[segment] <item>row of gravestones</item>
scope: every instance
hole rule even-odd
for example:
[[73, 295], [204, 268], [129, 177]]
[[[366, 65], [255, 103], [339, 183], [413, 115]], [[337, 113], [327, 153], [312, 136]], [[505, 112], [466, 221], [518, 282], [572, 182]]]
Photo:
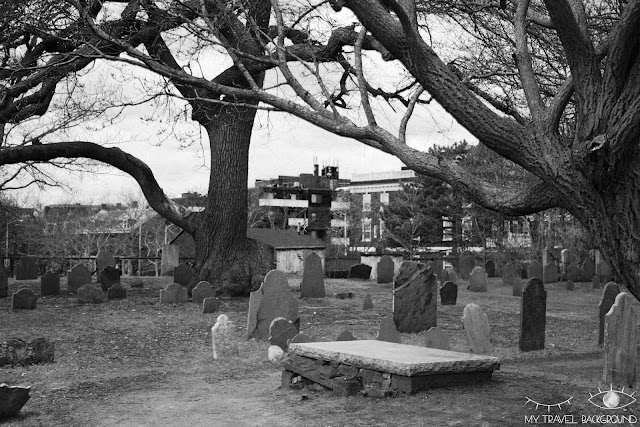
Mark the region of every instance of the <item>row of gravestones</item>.
[[[387, 255], [383, 255], [376, 265], [376, 269], [377, 283], [381, 284], [394, 282], [393, 281], [395, 266], [393, 259]], [[362, 263], [351, 266], [349, 273], [348, 278], [353, 279], [360, 279], [367, 280], [371, 277], [372, 267]]]

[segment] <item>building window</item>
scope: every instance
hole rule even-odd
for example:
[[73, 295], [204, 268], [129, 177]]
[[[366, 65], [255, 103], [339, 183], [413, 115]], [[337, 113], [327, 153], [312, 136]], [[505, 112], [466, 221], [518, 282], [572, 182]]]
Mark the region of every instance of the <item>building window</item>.
[[318, 194], [312, 194], [311, 197], [311, 202], [316, 204], [321, 203], [322, 203], [322, 196]]
[[364, 194], [363, 197], [363, 212], [366, 212], [371, 211], [371, 194]]
[[371, 234], [372, 228], [371, 219], [369, 218], [365, 218], [364, 220], [363, 218], [362, 235], [362, 241], [365, 242], [370, 242], [371, 240]]
[[444, 242], [448, 242], [453, 241], [453, 223], [449, 217], [442, 216], [442, 229], [443, 233], [442, 240]]
[[311, 212], [311, 220], [314, 221], [317, 219], [317, 213], [313, 212], [312, 214]]
[[389, 193], [381, 193], [380, 196], [380, 203], [383, 205], [388, 205], [389, 203]]
[[295, 194], [291, 194], [290, 197], [291, 200], [297, 200], [297, 195]]

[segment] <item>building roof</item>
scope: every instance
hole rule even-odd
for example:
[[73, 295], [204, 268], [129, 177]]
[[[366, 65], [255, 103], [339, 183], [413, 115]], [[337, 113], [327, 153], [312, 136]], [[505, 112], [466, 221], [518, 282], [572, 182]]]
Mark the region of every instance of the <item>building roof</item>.
[[251, 239], [259, 241], [278, 249], [309, 248], [325, 248], [326, 246], [322, 240], [303, 234], [299, 234], [295, 231], [290, 229], [284, 230], [280, 229], [260, 228], [249, 228], [247, 231], [247, 237]]

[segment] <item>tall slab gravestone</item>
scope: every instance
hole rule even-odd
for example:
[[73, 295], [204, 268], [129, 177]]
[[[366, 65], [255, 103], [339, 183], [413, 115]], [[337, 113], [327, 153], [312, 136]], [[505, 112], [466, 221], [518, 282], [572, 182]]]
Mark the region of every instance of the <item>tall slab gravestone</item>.
[[247, 334], [248, 338], [254, 338], [260, 340], [267, 340], [269, 336], [269, 328], [272, 321], [278, 317], [282, 317], [294, 323], [299, 328], [298, 302], [293, 296], [289, 288], [287, 277], [284, 272], [277, 270], [271, 270], [265, 277], [261, 287], [256, 291], [250, 294], [247, 328]]
[[116, 261], [110, 251], [106, 250], [101, 250], [96, 256], [95, 260], [96, 268], [97, 282], [101, 283], [102, 279], [101, 278], [101, 272], [108, 266], [116, 267]]
[[485, 266], [484, 268], [486, 273], [489, 278], [492, 278], [496, 277], [496, 268], [495, 263], [493, 260], [490, 260], [486, 261]]
[[605, 260], [601, 260], [596, 266], [596, 274], [599, 275], [601, 282], [605, 283], [609, 281], [613, 278], [611, 267], [609, 265]]
[[522, 294], [521, 305], [520, 332], [519, 347], [521, 351], [531, 351], [544, 349], [545, 343], [546, 315], [546, 303], [547, 293], [541, 280], [537, 278], [533, 278], [528, 281]]
[[186, 264], [182, 263], [173, 269], [173, 281], [178, 284], [184, 287], [188, 286], [193, 276], [193, 269]]
[[174, 270], [179, 264], [179, 246], [172, 244], [164, 244], [162, 248], [161, 259], [161, 276], [168, 276], [172, 274]]
[[543, 266], [541, 262], [537, 260], [532, 260], [534, 261], [531, 261], [527, 269], [527, 276], [530, 280], [532, 278], [537, 278], [541, 280], [543, 280]]
[[470, 303], [465, 306], [462, 319], [471, 350], [471, 352], [478, 354], [489, 354], [493, 353], [493, 348], [491, 344], [490, 331], [490, 327], [487, 316], [476, 303]]
[[91, 272], [83, 265], [77, 265], [72, 268], [67, 277], [67, 293], [77, 294], [78, 289], [82, 286], [86, 284], [91, 284]]
[[469, 282], [469, 290], [473, 292], [487, 292], [488, 284], [488, 279], [487, 274], [481, 266], [475, 266], [470, 275]]
[[637, 346], [637, 315], [632, 306], [632, 298], [627, 292], [621, 292], [616, 297], [615, 302], [605, 317], [604, 351], [605, 355], [605, 360], [603, 372], [603, 383], [612, 385], [617, 389], [621, 387], [634, 387], [636, 378]]
[[441, 305], [456, 305], [458, 292], [458, 287], [454, 282], [446, 281], [440, 289]]
[[595, 275], [595, 263], [592, 257], [587, 257], [582, 264], [582, 280], [585, 281], [590, 281], [592, 280], [594, 275]]
[[34, 280], [38, 278], [38, 274], [39, 270], [37, 265], [32, 257], [27, 255], [19, 260], [15, 268], [16, 280]]
[[326, 297], [324, 281], [324, 275], [321, 258], [315, 253], [311, 253], [306, 257], [304, 261], [302, 282], [300, 286], [301, 298], [322, 298]]
[[427, 265], [412, 261], [404, 261], [401, 265], [397, 276], [394, 282], [394, 288], [400, 287], [417, 276], [420, 272]]
[[60, 295], [60, 277], [56, 274], [48, 270], [45, 275], [41, 277], [41, 296]]
[[401, 286], [393, 289], [393, 317], [396, 327], [399, 332], [418, 332], [429, 329], [437, 324], [437, 282], [436, 277], [432, 272], [430, 267], [425, 267], [415, 274], [405, 283]]
[[387, 255], [383, 255], [377, 265], [377, 283], [389, 283], [393, 282], [394, 270], [395, 266], [392, 258]]
[[8, 297], [8, 274], [5, 268], [4, 269], [4, 265], [0, 264], [0, 298], [4, 298]]
[[618, 285], [614, 282], [610, 282], [605, 285], [602, 293], [602, 297], [599, 306], [599, 329], [598, 344], [603, 345], [604, 341], [605, 317], [615, 302], [616, 297], [621, 291]]
[[550, 263], [543, 266], [543, 269], [544, 283], [554, 283], [558, 281], [559, 274], [557, 265], [554, 263]]

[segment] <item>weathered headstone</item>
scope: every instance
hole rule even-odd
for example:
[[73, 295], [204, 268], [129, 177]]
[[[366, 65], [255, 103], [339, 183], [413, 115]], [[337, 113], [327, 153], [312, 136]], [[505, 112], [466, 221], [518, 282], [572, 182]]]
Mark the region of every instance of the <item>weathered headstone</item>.
[[36, 307], [37, 296], [34, 292], [29, 289], [25, 288], [19, 288], [17, 292], [12, 295], [11, 306], [12, 310], [21, 309], [35, 309]]
[[496, 268], [495, 263], [493, 260], [490, 260], [486, 261], [485, 266], [484, 268], [488, 278], [492, 278], [496, 277]]
[[188, 292], [187, 288], [176, 283], [173, 283], [168, 285], [160, 291], [160, 304], [180, 304], [188, 302]]
[[521, 315], [519, 347], [521, 351], [527, 351], [540, 350], [544, 349], [545, 343], [546, 315], [546, 303], [547, 293], [541, 280], [537, 278], [531, 278], [528, 282], [523, 292], [521, 302]]
[[95, 260], [96, 268], [97, 282], [101, 284], [101, 272], [108, 266], [116, 267], [116, 261], [110, 251], [106, 250], [101, 250], [96, 256]]
[[451, 282], [457, 285], [459, 279], [457, 274], [453, 268], [449, 266], [443, 270], [441, 281], [443, 283], [447, 282]]
[[161, 259], [161, 276], [167, 276], [172, 274], [174, 270], [179, 264], [179, 246], [172, 244], [164, 244], [162, 248]]
[[8, 297], [8, 274], [6, 270], [2, 264], [0, 262], [0, 298], [4, 298]]
[[102, 290], [95, 285], [91, 284], [85, 284], [80, 287], [77, 292], [77, 300], [78, 304], [98, 304], [104, 302], [104, 294]]
[[527, 276], [529, 279], [536, 278], [543, 280], [543, 266], [541, 262], [537, 260], [532, 260], [534, 261], [531, 261], [527, 269]]
[[601, 300], [599, 304], [599, 327], [598, 344], [603, 345], [604, 341], [605, 317], [615, 302], [617, 295], [621, 292], [620, 288], [617, 284], [613, 282], [608, 282], [604, 287], [602, 294]]
[[567, 281], [576, 282], [579, 278], [579, 271], [577, 266], [575, 263], [571, 263], [566, 265], [565, 272], [565, 280]]
[[300, 284], [301, 298], [324, 298], [326, 295], [324, 281], [324, 275], [321, 258], [315, 253], [311, 253], [304, 260], [302, 284]]
[[431, 328], [426, 332], [425, 337], [425, 347], [432, 348], [444, 350], [450, 350], [450, 347], [448, 335], [439, 327], [436, 326]]
[[276, 270], [271, 270], [265, 277], [261, 287], [256, 291], [251, 293], [250, 296], [247, 329], [248, 338], [254, 338], [260, 340], [268, 340], [269, 328], [272, 321], [278, 317], [282, 317], [295, 323], [299, 321], [298, 308], [298, 303], [291, 293], [289, 288], [287, 276], [282, 271]]
[[557, 265], [554, 263], [550, 263], [544, 266], [543, 265], [543, 269], [544, 283], [554, 283], [558, 281], [558, 275], [559, 277], [558, 269]]
[[510, 286], [512, 287], [515, 280], [518, 276], [516, 267], [513, 263], [509, 262], [503, 266], [502, 271], [502, 282], [503, 286]]
[[210, 298], [204, 298], [202, 302], [203, 308], [202, 314], [211, 314], [220, 311], [221, 306], [221, 302], [218, 298], [212, 297], [208, 297]]
[[401, 343], [401, 339], [399, 331], [397, 330], [393, 319], [388, 316], [381, 321], [378, 333], [375, 339], [379, 341], [385, 341], [397, 343]]
[[83, 265], [77, 265], [72, 268], [67, 277], [67, 293], [77, 294], [78, 289], [82, 286], [86, 284], [91, 284], [91, 272]]
[[110, 288], [115, 284], [120, 282], [120, 278], [121, 274], [120, 270], [113, 266], [108, 265], [100, 271], [99, 278], [100, 276], [100, 282], [102, 290], [106, 292]]
[[488, 282], [488, 278], [486, 273], [482, 267], [476, 266], [472, 271], [470, 275], [469, 284], [469, 290], [473, 292], [487, 292]]
[[[115, 283], [107, 289], [107, 298], [108, 300], [117, 299], [125, 299], [126, 297], [126, 289], [119, 283]], [[103, 285], [105, 281], [105, 276], [103, 274]]]
[[458, 287], [455, 283], [449, 281], [444, 283], [440, 290], [441, 305], [456, 305], [457, 301]]
[[38, 278], [39, 269], [35, 261], [32, 257], [27, 255], [27, 256], [21, 258], [17, 263], [15, 269], [15, 274], [16, 280], [34, 280]]
[[494, 352], [491, 344], [490, 332], [490, 328], [487, 316], [476, 303], [470, 303], [465, 306], [462, 319], [464, 326], [471, 350], [471, 352], [478, 354], [490, 354]]
[[412, 280], [427, 265], [412, 261], [404, 261], [401, 265], [397, 276], [394, 282], [394, 289], [402, 286], [410, 280]]
[[215, 292], [213, 288], [208, 281], [200, 281], [192, 291], [192, 302], [194, 303], [201, 304], [205, 298], [215, 297]]
[[61, 294], [60, 293], [60, 277], [56, 274], [50, 271], [46, 271], [48, 272], [43, 276], [41, 276], [41, 296], [57, 295]]
[[3, 382], [0, 386], [0, 421], [10, 418], [15, 417], [30, 398], [29, 394], [30, 390], [30, 387], [20, 386], [10, 386]]
[[374, 306], [370, 295], [368, 294], [367, 294], [364, 299], [363, 306], [363, 310], [366, 310], [374, 308]]
[[582, 280], [585, 281], [591, 281], [593, 277], [595, 274], [595, 263], [592, 257], [587, 257], [582, 264]]
[[227, 355], [238, 354], [237, 342], [235, 338], [235, 327], [232, 321], [230, 321], [226, 315], [222, 314], [218, 316], [216, 323], [211, 329], [213, 357], [216, 361], [220, 356]]
[[517, 276], [514, 280], [513, 284], [512, 295], [513, 296], [521, 297], [522, 295], [523, 279], [517, 278]]
[[335, 341], [355, 341], [356, 339], [350, 331], [346, 330], [343, 330], [338, 336]]
[[459, 271], [461, 279], [469, 280], [470, 274], [475, 266], [475, 259], [474, 255], [469, 252], [463, 252], [459, 258]]
[[605, 260], [601, 260], [596, 266], [596, 273], [600, 278], [601, 282], [605, 283], [613, 279], [611, 267], [609, 265]]
[[621, 292], [616, 297], [615, 302], [605, 317], [604, 351], [605, 355], [605, 360], [603, 372], [603, 383], [613, 385], [618, 390], [620, 386], [627, 387], [634, 387], [636, 378], [637, 348], [637, 315], [632, 306], [632, 298], [627, 292]]
[[174, 283], [178, 284], [184, 287], [188, 286], [193, 276], [193, 269], [186, 264], [182, 263], [173, 269], [173, 279]]
[[269, 341], [271, 345], [278, 345], [285, 353], [288, 349], [288, 342], [296, 336], [299, 332], [293, 323], [289, 320], [281, 317], [276, 317], [271, 323], [269, 330]]
[[600, 279], [600, 276], [596, 275], [593, 275], [592, 280], [591, 290], [597, 290], [601, 288], [602, 286]]
[[377, 283], [393, 283], [395, 265], [392, 258], [387, 255], [383, 255], [377, 265]]
[[411, 279], [399, 287], [394, 288], [393, 293], [393, 318], [396, 327], [399, 332], [418, 332], [429, 329], [437, 324], [437, 283], [436, 278], [429, 267], [425, 267], [414, 274]]
[[349, 276], [350, 279], [359, 279], [368, 280], [371, 275], [372, 267], [368, 265], [360, 263], [361, 264], [355, 264], [350, 267]]

